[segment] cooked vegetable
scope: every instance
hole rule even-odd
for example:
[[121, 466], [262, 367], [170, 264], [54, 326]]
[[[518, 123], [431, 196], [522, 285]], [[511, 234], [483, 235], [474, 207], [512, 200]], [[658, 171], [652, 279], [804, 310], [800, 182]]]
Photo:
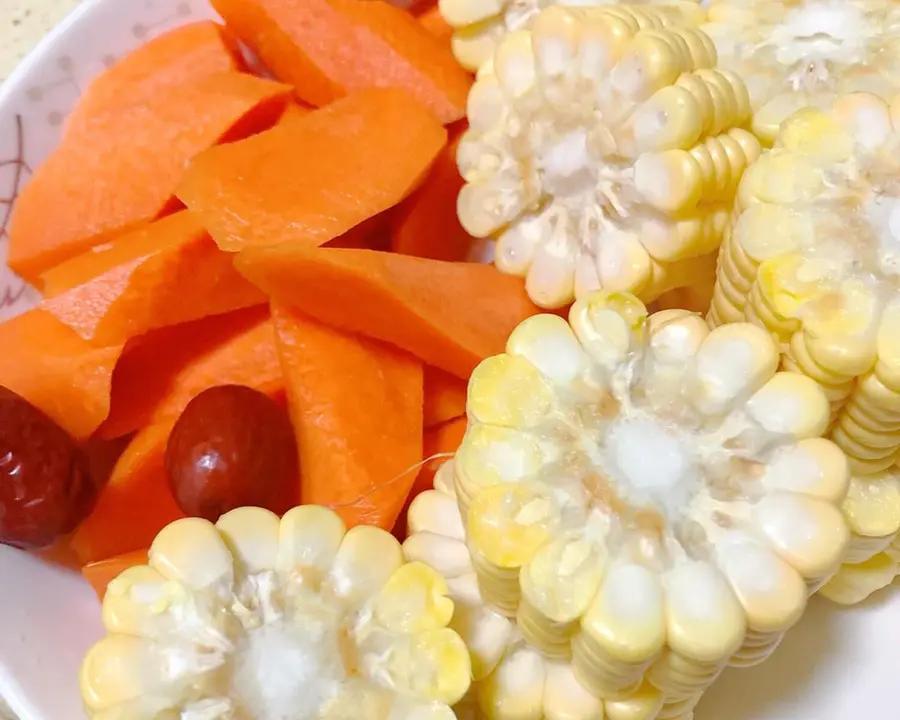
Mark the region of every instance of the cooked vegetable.
[[69, 129], [59, 146], [37, 170], [17, 200], [10, 227], [9, 266], [26, 279], [33, 280], [51, 267], [178, 208], [172, 195], [190, 157], [220, 141], [240, 139], [275, 124], [288, 100], [290, 87], [269, 81], [234, 72], [211, 75], [176, 86], [144, 103], [134, 103], [110, 109]]
[[264, 393], [243, 385], [219, 385], [205, 390], [192, 399], [176, 422], [168, 439], [165, 452], [165, 465], [171, 491], [178, 505], [186, 515], [204, 518], [213, 522], [230, 510], [243, 506], [257, 506], [281, 513], [298, 502], [298, 455], [291, 425], [285, 410]]
[[481, 71], [468, 100], [469, 129], [460, 142], [458, 165], [466, 184], [459, 194], [458, 211], [463, 226], [474, 236], [498, 238], [494, 262], [503, 272], [524, 277], [529, 297], [542, 308], [559, 308], [598, 289], [632, 292], [648, 303], [667, 290], [690, 285], [711, 268], [727, 222], [737, 184], [745, 167], [759, 155], [759, 141], [739, 126], [749, 119], [750, 109], [746, 86], [735, 74], [715, 69], [716, 53], [708, 36], [677, 22], [674, 8], [621, 6], [584, 9], [549, 8], [534, 18], [532, 30], [511, 33], [499, 45], [492, 64]]
[[367, 523], [390, 531], [396, 521], [416, 477], [415, 465], [422, 457], [422, 408], [423, 386], [421, 362], [404, 352], [367, 338], [349, 335], [324, 326], [299, 312], [274, 302], [272, 311], [291, 415], [301, 459], [300, 501], [306, 504], [319, 504], [334, 508], [349, 527]]
[[210, 387], [221, 384], [248, 385], [271, 395], [283, 388], [282, 374], [276, 349], [268, 307], [248, 309], [167, 328], [150, 333], [131, 345], [116, 368], [112, 386], [112, 406], [108, 420], [98, 429], [98, 435], [109, 438], [122, 436], [158, 421], [176, 419], [196, 395]]
[[87, 343], [72, 330], [42, 310], [34, 309], [0, 323], [0, 384], [15, 392], [41, 411], [77, 440], [89, 437], [106, 418], [110, 410], [111, 376], [122, 350], [122, 346], [98, 347]]
[[82, 569], [82, 575], [94, 590], [98, 597], [102, 601], [110, 583], [124, 571], [137, 565], [146, 565], [148, 561], [148, 551], [143, 549], [105, 560], [87, 564]]
[[473, 263], [451, 263], [365, 250], [335, 249], [311, 249], [304, 243], [284, 243], [278, 246], [254, 248], [238, 255], [235, 266], [255, 284], [285, 304], [302, 309], [308, 315], [329, 326], [381, 340], [409, 352], [426, 363], [466, 379], [479, 361], [503, 347], [504, 339], [521, 320], [537, 312], [517, 280], [500, 274], [490, 266]]
[[826, 108], [838, 95], [862, 91], [888, 98], [900, 92], [900, 54], [896, 41], [896, 29], [900, 23], [900, 5], [890, 0], [853, 0], [825, 4], [803, 0], [773, 3], [766, 0], [711, 0], [708, 12], [708, 23], [702, 26], [716, 44], [720, 67], [736, 72], [747, 82], [754, 114], [752, 128], [765, 145], [771, 145], [782, 122], [795, 112], [805, 107]]
[[808, 595], [837, 571], [850, 535], [840, 508], [849, 484], [847, 459], [835, 444], [820, 437], [829, 422], [828, 400], [813, 380], [795, 373], [777, 372], [778, 348], [764, 329], [743, 322], [710, 330], [699, 316], [680, 310], [649, 315], [635, 296], [600, 291], [574, 303], [568, 323], [553, 314], [526, 319], [510, 336], [506, 353], [485, 360], [471, 377], [468, 398], [469, 428], [452, 464], [440, 471], [434, 485], [442, 489], [452, 481], [462, 513], [453, 515], [453, 499], [423, 493], [410, 510], [406, 556], [432, 565], [447, 577], [450, 589], [476, 586], [490, 610], [515, 620], [516, 628], [535, 649], [527, 659], [505, 648], [501, 623], [476, 602], [479, 622], [467, 621], [459, 610], [460, 631], [473, 653], [482, 708], [490, 717], [507, 718], [507, 703], [517, 703], [524, 717], [539, 717], [536, 710], [561, 699], [545, 693], [545, 671], [536, 654], [570, 663], [589, 696], [625, 698], [648, 683], [664, 695], [663, 710], [638, 717], [682, 717], [727, 664], [746, 666], [764, 661], [803, 613]]
[[7, 388], [0, 386], [0, 543], [30, 550], [46, 548], [72, 531], [92, 509], [97, 496], [97, 487], [93, 482], [84, 458], [72, 438], [53, 420], [25, 399]]
[[403, 562], [400, 544], [387, 532], [369, 526], [346, 530], [337, 514], [315, 505], [291, 509], [282, 519], [261, 508], [239, 508], [222, 517], [215, 526], [199, 518], [182, 519], [161, 530], [149, 550], [149, 564], [130, 568], [110, 584], [103, 605], [103, 620], [109, 634], [89, 651], [81, 669], [81, 691], [90, 718], [126, 717], [130, 720], [151, 720], [163, 716], [217, 720], [240, 717], [259, 720], [367, 718], [373, 720], [453, 720], [452, 706], [469, 688], [469, 655], [458, 635], [446, 627], [454, 611], [444, 580], [426, 565]]
[[436, 0], [428, 0], [427, 2], [417, 5], [413, 12], [420, 24], [446, 47], [451, 47], [453, 29], [446, 21], [441, 14], [439, 6]]
[[436, 368], [426, 366], [424, 373], [424, 427], [431, 428], [451, 420], [465, 415], [467, 385], [465, 381]]
[[[773, 148], [747, 171], [738, 200], [741, 209], [723, 246], [709, 321], [712, 325], [746, 319], [768, 329], [781, 344], [784, 367], [817, 381], [830, 401], [830, 438], [847, 453], [853, 477], [844, 510], [853, 533], [846, 561], [860, 564], [886, 549], [900, 532], [900, 480], [895, 464], [900, 446], [900, 301], [896, 293], [897, 190], [898, 156], [896, 150], [900, 135], [900, 98], [891, 106], [873, 95], [858, 93], [839, 98], [827, 112], [810, 108], [796, 114], [783, 125]], [[870, 592], [885, 585], [886, 572], [872, 572]], [[823, 591], [831, 598], [843, 601], [838, 582]], [[865, 575], [865, 567], [854, 570], [857, 578]]]
[[224, 313], [237, 309], [266, 303], [266, 297], [234, 270], [232, 257], [220, 251], [189, 211], [183, 211], [150, 224], [139, 230], [125, 234], [108, 247], [97, 252], [93, 250], [57, 267], [42, 277], [50, 280], [53, 291], [62, 288], [62, 292], [44, 301], [42, 307], [87, 340], [97, 344], [121, 343], [152, 330]]
[[250, 246], [276, 244], [290, 240], [314, 246], [326, 243], [401, 201], [417, 186], [446, 141], [446, 132], [414, 98], [399, 90], [365, 90], [244, 141], [211, 149], [193, 160], [176, 194], [197, 216], [222, 249], [234, 251]]
[[378, 0], [361, 3], [354, 0], [213, 0], [212, 4], [229, 25], [279, 79], [294, 84], [299, 98], [315, 106], [323, 106], [354, 92], [371, 87], [390, 87], [402, 89], [412, 94], [444, 124], [463, 117], [470, 78], [455, 61], [448, 47], [433, 36], [404, 10]]
[[[453, 52], [462, 65], [472, 70], [479, 70], [493, 58], [495, 50], [508, 34], [529, 28], [537, 15], [546, 7], [570, 4], [556, 0], [500, 0], [490, 3], [482, 3], [475, 0], [439, 0], [439, 7], [444, 19], [455, 31], [452, 40]], [[624, 25], [619, 27], [627, 27], [634, 6], [651, 5], [665, 5], [678, 10], [681, 19], [687, 22], [698, 23], [703, 17], [703, 13], [697, 4], [698, 0], [630, 0], [622, 3], [626, 8], [626, 14], [621, 17]], [[583, 7], [618, 5], [620, 0], [590, 0], [577, 4]]]

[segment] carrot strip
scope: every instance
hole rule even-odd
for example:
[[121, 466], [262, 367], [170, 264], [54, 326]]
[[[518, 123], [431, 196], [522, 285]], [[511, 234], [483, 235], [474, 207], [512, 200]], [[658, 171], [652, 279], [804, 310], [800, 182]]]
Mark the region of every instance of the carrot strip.
[[393, 526], [415, 479], [414, 471], [402, 475], [420, 460], [422, 449], [422, 364], [412, 356], [374, 341], [332, 330], [289, 308], [273, 303], [272, 308], [278, 347], [284, 371], [287, 395], [301, 459], [301, 502], [333, 507], [349, 526], [372, 524], [389, 530]]
[[429, 459], [421, 468], [409, 493], [406, 503], [394, 528], [394, 534], [402, 541], [408, 535], [407, 520], [408, 510], [413, 500], [420, 494], [434, 488], [434, 478], [440, 466], [450, 458], [445, 455], [455, 453], [461, 443], [467, 428], [467, 420], [464, 416], [435, 427], [426, 430], [423, 439], [423, 459]]
[[424, 404], [423, 415], [425, 428], [431, 428], [466, 414], [467, 394], [467, 382], [431, 366], [426, 366], [424, 370]]
[[461, 261], [466, 259], [473, 239], [463, 228], [459, 221], [456, 209], [457, 198], [464, 183], [458, 171], [456, 160], [458, 136], [440, 153], [423, 185], [398, 208], [391, 230], [391, 250], [398, 253], [446, 261]]
[[81, 570], [83, 577], [91, 585], [101, 602], [104, 597], [109, 584], [128, 568], [148, 563], [148, 549], [143, 549], [127, 553], [111, 558], [87, 564]]
[[238, 73], [219, 73], [172, 89], [152, 103], [128, 105], [90, 118], [77, 132], [71, 127], [62, 142], [35, 174], [20, 195], [11, 221], [8, 265], [23, 277], [33, 282], [47, 269], [177, 208], [172, 195], [190, 157], [218, 142], [239, 139], [272, 126], [279, 118], [289, 97], [287, 86]]
[[444, 19], [441, 13], [437, 2], [429, 2], [414, 8], [413, 13], [423, 27], [444, 45], [449, 48], [451, 47], [451, 41], [453, 34], [453, 29]]
[[83, 123], [109, 111], [116, 112], [125, 105], [153, 103], [173, 89], [215, 73], [244, 70], [244, 64], [237, 40], [221, 24], [211, 21], [199, 21], [176, 28], [142, 44], [136, 49], [115, 62], [88, 85], [66, 122], [66, 132], [80, 130]]
[[120, 343], [154, 329], [170, 326], [267, 302], [265, 296], [234, 269], [231, 255], [221, 252], [192, 215], [184, 210], [124, 236], [103, 253], [89, 252], [57, 267], [45, 276], [52, 290], [75, 283], [73, 287], [45, 301], [42, 307], [87, 340], [100, 344]]
[[[471, 76], [460, 67], [447, 44], [435, 38], [410, 14], [385, 2], [349, 0], [213, 0], [212, 4], [229, 26], [260, 58], [279, 80], [293, 84], [299, 97], [315, 106], [323, 106], [360, 89], [372, 87], [397, 87], [412, 93], [444, 124], [464, 117]], [[394, 133], [407, 126], [395, 127]]]
[[278, 246], [247, 249], [236, 258], [236, 267], [263, 290], [284, 303], [299, 308], [321, 322], [341, 330], [358, 333], [390, 343], [459, 378], [467, 379], [478, 363], [489, 356], [503, 352], [508, 335], [522, 320], [541, 311], [528, 299], [520, 279], [505, 275], [491, 266], [473, 263], [450, 263], [367, 250], [321, 248], [311, 249], [302, 243], [286, 243]]
[[366, 90], [292, 121], [285, 121], [272, 130], [241, 142], [210, 149], [193, 160], [176, 194], [198, 217], [223, 250], [236, 251], [252, 245], [270, 245], [293, 239], [317, 246], [340, 236], [366, 220], [395, 205], [414, 190], [445, 143], [447, 133], [416, 100], [399, 90]]
[[226, 384], [249, 385], [272, 395], [284, 386], [267, 307], [254, 308], [155, 331], [128, 347], [113, 375], [111, 408], [108, 419], [97, 431], [98, 436], [108, 438], [119, 437], [146, 425], [176, 418], [195, 395], [212, 386]]
[[75, 438], [84, 440], [106, 419], [110, 408], [111, 378], [123, 346], [101, 347], [90, 345], [69, 328], [42, 310], [35, 309], [0, 323], [0, 384], [19, 394], [45, 413]]

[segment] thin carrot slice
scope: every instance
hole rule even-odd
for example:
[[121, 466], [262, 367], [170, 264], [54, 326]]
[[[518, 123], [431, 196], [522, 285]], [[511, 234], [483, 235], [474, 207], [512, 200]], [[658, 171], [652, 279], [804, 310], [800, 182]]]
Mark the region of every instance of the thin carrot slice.
[[279, 121], [278, 125], [283, 124], [290, 123], [305, 116], [311, 112], [311, 108], [307, 107], [296, 102], [290, 102], [287, 106]]
[[426, 430], [423, 439], [423, 456], [426, 461], [419, 471], [408, 496], [407, 501], [394, 528], [394, 534], [401, 540], [405, 539], [408, 533], [407, 522], [407, 513], [412, 502], [419, 494], [434, 488], [434, 477], [440, 467], [459, 448], [467, 428], [467, 420], [464, 416], [435, 427]]
[[430, 116], [427, 110], [408, 94], [398, 90], [366, 90], [292, 121], [285, 121], [272, 130], [240, 142], [211, 149], [195, 158], [178, 188], [177, 195], [198, 217], [223, 250], [236, 251], [249, 246], [277, 244], [291, 239], [317, 246], [342, 235], [362, 222], [395, 205], [416, 188], [446, 141], [446, 131]]
[[146, 104], [157, 102], [161, 96], [179, 86], [216, 73], [243, 70], [244, 66], [239, 45], [231, 33], [218, 23], [204, 20], [179, 27], [141, 44], [137, 49], [117, 60], [88, 85], [66, 122], [66, 130], [78, 130], [83, 122], [109, 111], [117, 111], [125, 105], [137, 103]]
[[456, 137], [439, 155], [422, 186], [398, 208], [391, 228], [391, 250], [398, 253], [446, 261], [464, 261], [474, 240], [463, 228], [459, 221], [456, 209], [457, 198], [464, 183], [457, 168], [458, 132]]
[[57, 267], [47, 275], [51, 290], [75, 283], [73, 287], [45, 301], [42, 307], [86, 339], [98, 344], [120, 343], [149, 331], [243, 308], [266, 303], [266, 297], [234, 269], [232, 256], [222, 252], [189, 212], [182, 211], [121, 237], [108, 250], [98, 253], [91, 251]]
[[424, 404], [423, 415], [425, 428], [431, 428], [466, 414], [467, 392], [467, 382], [434, 367], [426, 366], [424, 372]]
[[80, 439], [88, 438], [107, 417], [110, 407], [111, 378], [123, 346], [99, 347], [87, 343], [71, 329], [40, 309], [35, 309], [0, 323], [0, 384], [17, 393], [49, 416], [74, 437]]
[[87, 564], [81, 570], [83, 577], [91, 585], [101, 602], [105, 596], [108, 585], [124, 571], [134, 566], [148, 564], [148, 549], [141, 549], [104, 560]]
[[299, 308], [316, 319], [335, 328], [376, 338], [412, 353], [427, 363], [466, 380], [479, 362], [489, 356], [503, 352], [507, 337], [522, 320], [541, 311], [527, 297], [521, 280], [501, 273], [492, 266], [473, 263], [451, 263], [367, 250], [320, 248], [311, 250], [305, 243], [286, 243], [278, 246], [247, 249], [236, 258], [236, 267], [263, 290], [284, 303]]
[[274, 302], [272, 312], [285, 379], [287, 396], [301, 459], [301, 502], [332, 506], [349, 526], [372, 524], [389, 530], [394, 525], [416, 476], [412, 468], [420, 460], [422, 450], [422, 364], [411, 355], [371, 340], [338, 332]]
[[[471, 77], [457, 63], [448, 45], [436, 39], [410, 13], [379, 0], [360, 2], [356, 0], [213, 0], [212, 4], [229, 26], [261, 59], [279, 80], [293, 84], [299, 97], [315, 106], [323, 106], [360, 89], [372, 87], [399, 87], [413, 94], [443, 123], [453, 122], [464, 116]], [[408, 127], [404, 123], [392, 131], [401, 133]]]
[[18, 199], [10, 227], [9, 266], [32, 283], [51, 267], [179, 207], [172, 195], [189, 158], [218, 142], [239, 139], [272, 126], [280, 116], [290, 95], [287, 86], [239, 73], [219, 73], [169, 90], [150, 104], [133, 104], [90, 118], [77, 133], [71, 127], [60, 146], [36, 172]]
[[164, 465], [165, 447], [175, 419], [145, 427], [134, 437], [116, 464], [109, 481], [100, 493], [94, 510], [76, 531], [69, 544], [83, 565], [148, 547], [157, 533], [167, 524], [183, 516], [169, 488]]
[[428, 2], [417, 6], [413, 9], [413, 13], [423, 27], [446, 47], [450, 48], [453, 34], [453, 29], [444, 19], [441, 13], [437, 2]]
[[239, 311], [149, 333], [137, 343], [128, 347], [113, 375], [112, 390], [112, 405], [108, 419], [97, 431], [98, 436], [108, 438], [119, 437], [146, 425], [176, 418], [196, 395], [213, 385], [238, 384], [251, 386], [272, 395], [284, 386], [267, 306]]

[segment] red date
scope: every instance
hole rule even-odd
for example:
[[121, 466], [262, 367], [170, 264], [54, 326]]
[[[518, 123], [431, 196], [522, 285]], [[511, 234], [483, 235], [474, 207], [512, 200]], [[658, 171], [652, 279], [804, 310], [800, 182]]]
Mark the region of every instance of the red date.
[[173, 428], [166, 448], [165, 463], [171, 490], [180, 509], [188, 515], [202, 517], [214, 522], [224, 513], [241, 506], [260, 506], [281, 513], [295, 503], [298, 483], [297, 449], [290, 421], [285, 411], [274, 401], [259, 391], [241, 385], [223, 385], [204, 390], [189, 403]]
[[0, 386], [0, 543], [30, 550], [45, 548], [74, 530], [93, 508], [99, 489], [92, 479], [83, 455], [71, 437], [47, 415], [11, 390]]

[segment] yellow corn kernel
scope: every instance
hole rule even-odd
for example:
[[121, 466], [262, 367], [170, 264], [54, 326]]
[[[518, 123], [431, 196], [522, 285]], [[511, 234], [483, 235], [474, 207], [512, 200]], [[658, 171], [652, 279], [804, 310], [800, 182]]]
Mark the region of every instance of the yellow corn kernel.
[[[882, 28], [895, 26], [900, 20], [900, 9], [894, 3], [853, 0], [828, 8], [811, 2], [775, 3], [759, 0], [738, 3], [733, 0], [710, 0], [707, 22], [700, 27], [714, 40], [720, 67], [734, 71], [747, 81], [754, 114], [751, 128], [766, 145], [776, 142], [780, 124], [796, 112], [808, 107], [819, 108], [827, 106], [838, 96], [856, 92], [866, 92], [890, 98], [900, 90], [898, 55], [890, 33], [885, 33]], [[836, 151], [836, 145], [826, 151]]]
[[890, 585], [898, 574], [898, 562], [885, 553], [880, 553], [861, 563], [843, 565], [840, 572], [821, 588], [819, 592], [833, 602], [844, 605], [851, 605], [859, 603], [867, 598], [873, 593]]
[[523, 277], [529, 297], [541, 307], [560, 308], [599, 289], [632, 293], [649, 303], [671, 289], [691, 286], [703, 272], [712, 280], [712, 265], [741, 176], [760, 153], [759, 141], [741, 126], [750, 118], [750, 100], [745, 84], [734, 74], [716, 69], [712, 40], [694, 28], [676, 7], [603, 4], [598, 7], [539, 7], [536, 2], [532, 17], [504, 36], [478, 74], [468, 102], [469, 128], [459, 143], [458, 164], [465, 183], [457, 199], [460, 222], [475, 237], [497, 239], [493, 262], [501, 271]]
[[87, 652], [80, 677], [85, 708], [91, 718], [127, 717], [134, 720], [168, 717], [342, 718], [363, 716], [375, 720], [450, 720], [452, 708], [469, 690], [471, 674], [470, 654], [458, 633], [448, 627], [455, 610], [448, 583], [426, 564], [404, 561], [399, 542], [383, 530], [362, 526], [348, 531], [332, 510], [306, 505], [289, 511], [282, 519], [262, 508], [239, 508], [223, 515], [215, 525], [198, 518], [179, 519], [162, 530], [151, 545], [148, 565], [129, 568], [111, 583], [103, 604], [103, 619], [108, 635]]
[[[783, 122], [772, 147], [745, 171], [739, 192], [740, 204], [721, 250], [708, 322], [711, 326], [748, 321], [767, 330], [778, 343], [781, 368], [818, 385], [829, 404], [825, 436], [844, 452], [853, 481], [843, 509], [852, 532], [842, 562], [856, 566], [886, 549], [900, 529], [892, 498], [896, 484], [894, 466], [900, 454], [900, 303], [895, 294], [899, 274], [900, 206], [893, 179], [900, 170], [895, 149], [900, 141], [900, 115], [892, 112], [892, 102], [870, 91], [845, 92], [797, 112]], [[869, 5], [851, 0], [838, 11], [864, 24], [890, 15], [900, 20], [900, 7], [888, 10], [888, 4]], [[888, 66], [865, 62], [866, 69], [853, 71], [857, 79], [887, 70]], [[811, 435], [820, 434], [821, 409], [808, 416]], [[856, 34], [861, 49], [874, 41], [862, 30]], [[771, 33], [770, 18], [752, 32]], [[727, 6], [713, 3], [712, 19]], [[747, 18], [735, 16], [726, 23], [745, 23]], [[829, 73], [841, 64], [833, 58], [829, 62]], [[785, 9], [772, 10], [778, 23]], [[860, 593], [847, 591], [844, 598], [858, 597]], [[863, 488], [879, 487], [878, 496]], [[842, 587], [839, 577], [830, 587]], [[811, 13], [804, 22], [817, 22]]]

